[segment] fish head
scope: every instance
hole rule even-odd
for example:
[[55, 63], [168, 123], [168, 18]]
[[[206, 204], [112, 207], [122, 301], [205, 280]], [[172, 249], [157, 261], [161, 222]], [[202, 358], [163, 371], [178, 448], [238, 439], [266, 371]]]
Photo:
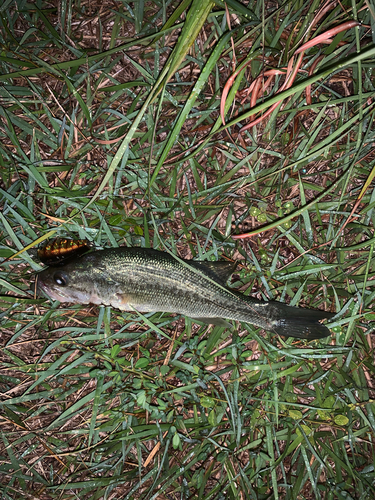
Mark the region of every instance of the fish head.
[[92, 275], [95, 271], [93, 264], [89, 259], [83, 257], [63, 266], [55, 267], [49, 267], [38, 274], [36, 279], [38, 289], [45, 293], [49, 298], [63, 302], [67, 302], [85, 304], [93, 303], [94, 304], [100, 304], [103, 302], [99, 299], [96, 283], [100, 283], [100, 279], [96, 281], [92, 279]]

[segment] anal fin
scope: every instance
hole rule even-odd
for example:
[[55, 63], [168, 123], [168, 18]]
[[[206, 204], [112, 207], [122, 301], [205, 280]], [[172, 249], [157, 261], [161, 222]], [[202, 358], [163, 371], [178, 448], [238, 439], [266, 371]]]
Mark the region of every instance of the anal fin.
[[192, 319], [206, 324], [210, 324], [227, 328], [233, 328], [233, 326], [228, 322], [221, 318], [217, 317], [218, 318], [212, 317], [207, 318], [203, 317], [192, 317]]

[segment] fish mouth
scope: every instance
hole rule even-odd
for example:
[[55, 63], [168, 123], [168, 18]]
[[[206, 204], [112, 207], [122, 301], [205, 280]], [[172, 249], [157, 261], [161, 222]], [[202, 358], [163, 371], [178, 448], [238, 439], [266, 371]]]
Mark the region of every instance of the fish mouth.
[[34, 282], [32, 283], [31, 288], [34, 293], [36, 293], [36, 295], [40, 295], [41, 292], [47, 293], [48, 288], [45, 284], [39, 277], [37, 274]]
[[50, 297], [52, 296], [53, 292], [44, 282], [39, 279], [37, 279], [34, 284], [34, 290], [36, 290], [37, 294], [45, 293], [49, 298]]
[[[77, 303], [86, 304], [91, 303], [101, 304], [101, 302], [96, 296], [88, 297], [86, 293], [67, 289], [61, 288], [56, 289], [53, 283], [49, 283], [49, 281], [44, 281], [39, 277], [34, 284], [34, 288], [36, 288], [40, 295], [42, 292], [47, 298], [64, 303], [68, 302], [71, 303]], [[90, 300], [91, 297], [94, 300]]]
[[70, 300], [66, 298], [60, 293], [56, 293], [56, 291], [51, 287], [39, 278], [35, 282], [34, 287], [39, 295], [42, 293], [49, 298], [53, 300], [57, 300], [60, 302], [64, 302]]

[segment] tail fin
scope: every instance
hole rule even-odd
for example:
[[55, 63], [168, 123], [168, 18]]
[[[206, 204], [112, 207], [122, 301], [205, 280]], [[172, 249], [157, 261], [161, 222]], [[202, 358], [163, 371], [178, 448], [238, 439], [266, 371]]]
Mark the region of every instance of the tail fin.
[[300, 308], [291, 306], [278, 302], [270, 302], [271, 315], [273, 320], [274, 320], [272, 330], [281, 336], [301, 338], [310, 340], [323, 338], [329, 336], [331, 333], [327, 327], [320, 323], [321, 320], [331, 318], [335, 316], [335, 314], [325, 311]]

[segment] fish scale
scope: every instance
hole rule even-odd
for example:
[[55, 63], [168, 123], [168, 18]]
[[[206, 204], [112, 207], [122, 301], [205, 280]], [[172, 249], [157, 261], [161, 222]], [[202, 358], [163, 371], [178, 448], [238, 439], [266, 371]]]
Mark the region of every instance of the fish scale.
[[[152, 253], [147, 251], [148, 261], [145, 265], [142, 252], [140, 257], [137, 250], [135, 254], [130, 250], [126, 253], [130, 262], [128, 274], [124, 273], [121, 258], [117, 264], [119, 255], [115, 254], [112, 264], [106, 259], [107, 268], [102, 270], [103, 276], [109, 266], [111, 270], [110, 276], [116, 276], [123, 289], [131, 289], [135, 304], [146, 307], [145, 311], [153, 311], [176, 312], [194, 317], [204, 316], [209, 317], [225, 317], [229, 319], [237, 319], [238, 314], [249, 314], [249, 303], [242, 300], [234, 294], [222, 288], [216, 283], [211, 283], [207, 276], [198, 271], [194, 272], [189, 266], [180, 264], [176, 259], [164, 253], [162, 259], [158, 259], [160, 252]], [[109, 287], [106, 300], [109, 304], [113, 293], [113, 289]]]
[[310, 339], [315, 339], [328, 336], [331, 331], [320, 321], [333, 317], [332, 313], [294, 307], [279, 302], [269, 301], [261, 301], [226, 288], [225, 283], [234, 270], [234, 263], [183, 260], [167, 253], [149, 249], [121, 247], [90, 252], [82, 256], [74, 256], [62, 266], [46, 268], [38, 276], [38, 287], [51, 298], [63, 302], [86, 304], [101, 304], [127, 311], [137, 310], [141, 312], [163, 312], [183, 314], [199, 321], [224, 326], [231, 326], [226, 320], [234, 320], [249, 323], [281, 335]]

